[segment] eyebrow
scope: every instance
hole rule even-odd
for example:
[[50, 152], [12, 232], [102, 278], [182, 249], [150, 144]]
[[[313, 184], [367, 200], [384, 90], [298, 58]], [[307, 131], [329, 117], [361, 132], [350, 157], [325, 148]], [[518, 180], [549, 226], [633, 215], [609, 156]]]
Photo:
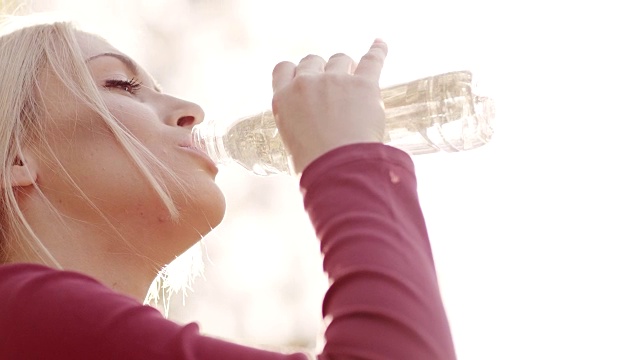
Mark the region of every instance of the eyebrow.
[[[124, 55], [118, 53], [106, 52], [107, 53], [102, 53], [92, 56], [85, 60], [86, 63], [98, 58], [103, 57], [112, 57], [117, 59], [125, 65], [127, 69], [137, 77], [139, 77], [140, 72], [139, 68], [134, 61], [133, 61], [128, 57]], [[157, 83], [153, 82], [153, 89], [158, 92], [161, 92], [161, 90]]]

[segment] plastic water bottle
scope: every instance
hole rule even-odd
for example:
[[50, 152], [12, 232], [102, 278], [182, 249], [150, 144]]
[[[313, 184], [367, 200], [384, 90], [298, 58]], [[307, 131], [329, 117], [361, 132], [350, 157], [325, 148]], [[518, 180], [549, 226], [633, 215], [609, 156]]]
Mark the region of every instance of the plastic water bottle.
[[[493, 133], [494, 105], [492, 99], [474, 94], [474, 85], [471, 71], [457, 71], [420, 79], [380, 90], [385, 109], [386, 121], [384, 143], [402, 149], [413, 155], [432, 153], [440, 151], [453, 152], [468, 150], [479, 147], [489, 142]], [[271, 111], [264, 112], [238, 120], [222, 131], [216, 128], [215, 124], [205, 123], [195, 126], [193, 130], [194, 143], [201, 147], [219, 164], [234, 161], [258, 175], [293, 173], [288, 154], [280, 137]]]

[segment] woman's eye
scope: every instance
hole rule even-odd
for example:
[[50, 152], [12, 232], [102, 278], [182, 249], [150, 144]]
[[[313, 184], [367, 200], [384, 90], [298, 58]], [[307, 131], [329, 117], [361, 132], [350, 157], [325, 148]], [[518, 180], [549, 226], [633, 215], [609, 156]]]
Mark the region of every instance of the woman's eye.
[[142, 85], [136, 78], [132, 78], [127, 80], [112, 79], [106, 81], [104, 87], [108, 89], [113, 89], [113, 88], [122, 90], [134, 95], [139, 91]]

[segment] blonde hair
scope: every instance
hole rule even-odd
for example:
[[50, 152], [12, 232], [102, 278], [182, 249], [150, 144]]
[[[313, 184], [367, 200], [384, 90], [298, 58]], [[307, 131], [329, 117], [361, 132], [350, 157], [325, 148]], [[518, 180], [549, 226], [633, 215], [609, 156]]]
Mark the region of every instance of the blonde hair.
[[[46, 110], [40, 105], [42, 96], [39, 76], [45, 69], [58, 78], [68, 92], [89, 109], [100, 116], [162, 201], [173, 220], [177, 220], [179, 212], [168, 190], [167, 180], [180, 185], [185, 196], [190, 196], [179, 177], [159, 160], [111, 115], [101, 97], [82, 56], [76, 37], [79, 30], [67, 22], [59, 22], [21, 26], [6, 26], [16, 21], [10, 19], [0, 22], [0, 28], [10, 29], [3, 33], [0, 29], [0, 152], [5, 155], [1, 159], [0, 178], [2, 193], [0, 200], [0, 264], [7, 262], [9, 254], [26, 252], [36, 254], [43, 263], [61, 267], [53, 255], [49, 252], [30, 226], [18, 204], [10, 178], [11, 167], [24, 158], [22, 151], [29, 142], [37, 142], [46, 145], [46, 133], [41, 119]], [[77, 193], [108, 223], [108, 219], [77, 184]], [[55, 160], [63, 175], [74, 185], [73, 179], [64, 170], [59, 160]], [[61, 215], [50, 202], [51, 211], [62, 221]], [[117, 236], [133, 248], [117, 231], [112, 225]], [[10, 238], [17, 238], [25, 241], [6, 241]], [[52, 149], [48, 148], [52, 158], [56, 159]], [[35, 184], [36, 191], [42, 192]], [[19, 18], [24, 22], [24, 17]]]

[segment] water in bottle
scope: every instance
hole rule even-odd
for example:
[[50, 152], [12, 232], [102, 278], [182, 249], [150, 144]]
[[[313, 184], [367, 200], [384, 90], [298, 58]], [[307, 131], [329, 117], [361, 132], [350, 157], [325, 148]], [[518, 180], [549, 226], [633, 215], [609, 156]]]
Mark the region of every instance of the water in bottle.
[[[487, 143], [491, 138], [493, 133], [494, 105], [492, 99], [474, 93], [474, 85], [471, 71], [457, 71], [417, 80], [380, 90], [385, 109], [386, 119], [384, 143], [404, 150], [413, 155], [432, 153], [440, 151], [453, 152], [474, 149]], [[206, 150], [218, 164], [232, 160], [259, 175], [265, 175], [283, 173], [292, 173], [289, 158], [278, 132], [273, 115], [269, 110], [259, 114], [238, 120], [221, 133], [214, 124], [199, 124], [193, 130], [194, 142]]]

